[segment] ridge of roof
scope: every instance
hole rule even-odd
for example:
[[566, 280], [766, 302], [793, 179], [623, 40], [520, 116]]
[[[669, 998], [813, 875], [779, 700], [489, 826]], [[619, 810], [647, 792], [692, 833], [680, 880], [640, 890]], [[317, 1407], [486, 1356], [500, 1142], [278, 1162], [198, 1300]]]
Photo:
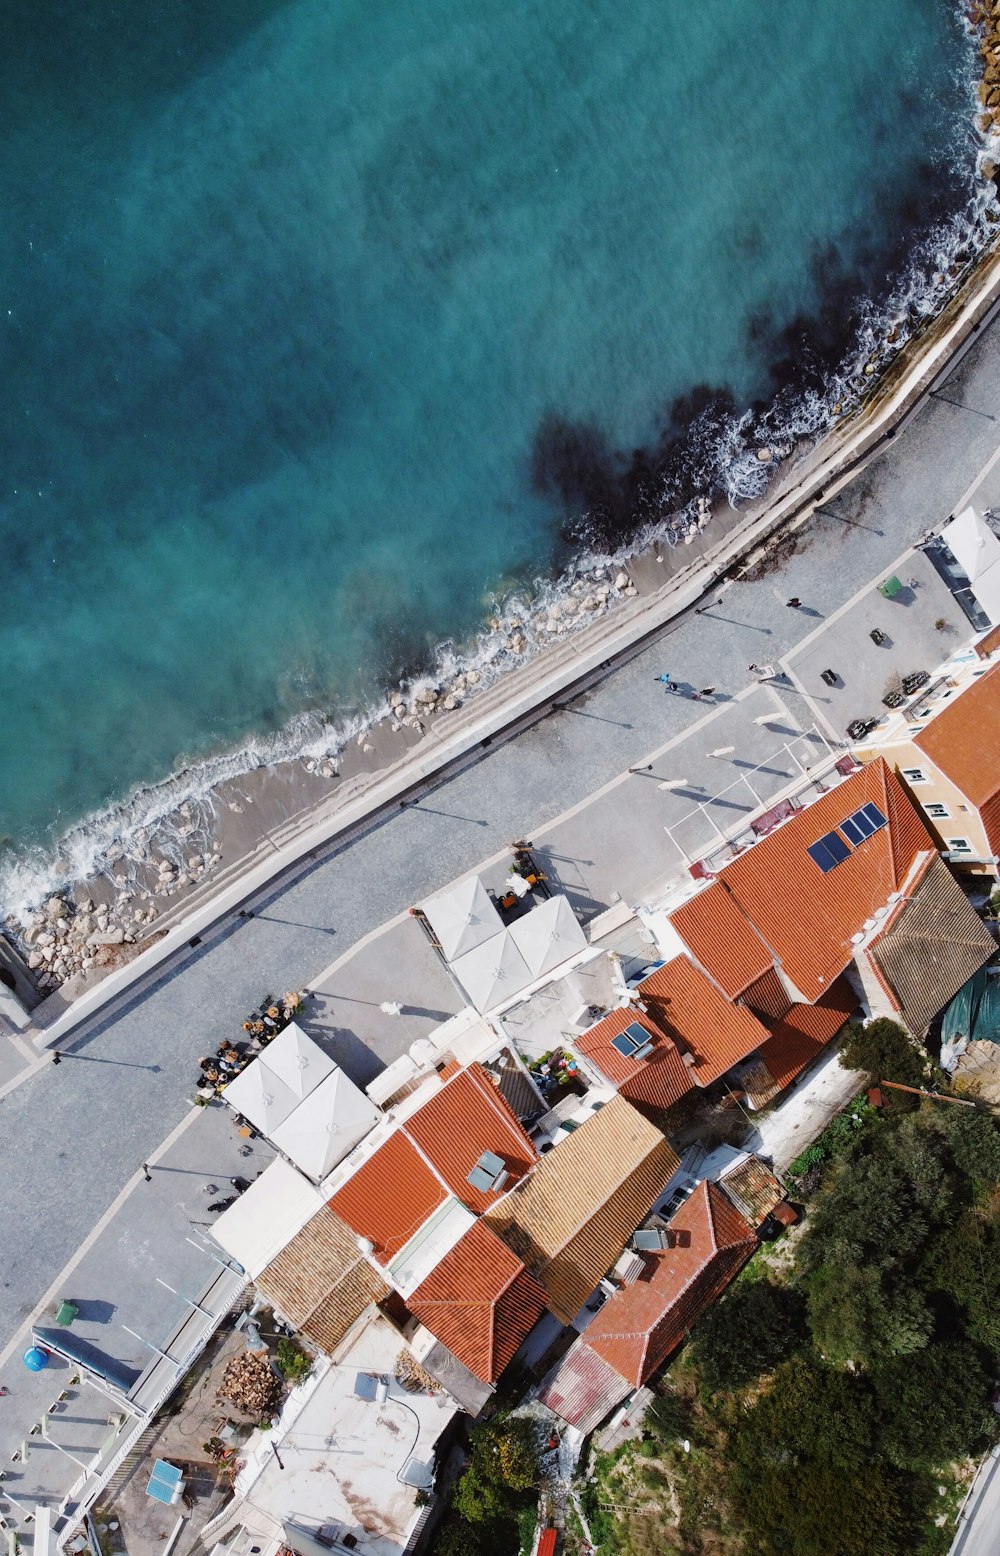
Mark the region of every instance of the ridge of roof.
[[1000, 792], [1000, 779], [996, 768], [980, 759], [984, 746], [996, 748], [1000, 741], [1000, 662], [976, 676], [913, 737], [914, 743], [963, 793], [969, 802], [978, 809]]

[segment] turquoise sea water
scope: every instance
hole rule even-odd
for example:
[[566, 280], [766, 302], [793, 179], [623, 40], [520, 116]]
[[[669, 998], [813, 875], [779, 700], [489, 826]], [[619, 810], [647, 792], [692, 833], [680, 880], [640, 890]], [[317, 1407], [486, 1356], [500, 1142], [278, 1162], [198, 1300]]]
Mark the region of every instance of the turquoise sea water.
[[967, 201], [972, 172], [968, 48], [945, 0], [634, 0], [555, 5], [548, 0], [229, 0], [81, 6], [74, 0], [7, 0], [0, 23], [0, 366], [0, 649], [4, 670], [0, 819], [9, 863], [53, 844], [68, 827], [179, 765], [278, 731], [303, 710], [346, 708], [423, 661], [441, 639], [476, 629], [495, 587], [554, 567], [565, 555], [559, 529], [590, 505], [619, 533], [632, 501], [616, 478], [635, 447], [656, 448], [675, 400], [701, 385], [729, 392], [738, 410], [780, 389], [792, 358], [835, 362], [852, 335], [849, 299], [883, 296], [908, 244]]

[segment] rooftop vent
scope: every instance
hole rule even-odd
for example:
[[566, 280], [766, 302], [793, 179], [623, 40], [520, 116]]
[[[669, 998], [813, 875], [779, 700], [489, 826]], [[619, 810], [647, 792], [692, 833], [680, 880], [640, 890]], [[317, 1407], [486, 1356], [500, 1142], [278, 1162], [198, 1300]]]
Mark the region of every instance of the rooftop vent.
[[509, 1174], [501, 1157], [486, 1150], [480, 1157], [476, 1165], [468, 1175], [467, 1182], [482, 1193], [499, 1192], [508, 1180]]
[[611, 1045], [625, 1058], [642, 1059], [652, 1050], [654, 1043], [647, 1030], [639, 1024], [633, 1022], [611, 1039]]

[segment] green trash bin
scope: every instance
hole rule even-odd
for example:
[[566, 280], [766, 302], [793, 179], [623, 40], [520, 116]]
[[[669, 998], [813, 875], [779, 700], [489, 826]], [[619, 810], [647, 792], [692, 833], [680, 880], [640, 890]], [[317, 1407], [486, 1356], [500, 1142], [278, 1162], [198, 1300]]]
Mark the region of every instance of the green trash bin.
[[893, 575], [879, 585], [879, 592], [886, 598], [891, 599], [901, 592], [903, 586], [900, 580], [896, 575]]
[[71, 1326], [79, 1312], [78, 1307], [70, 1301], [64, 1299], [57, 1308], [55, 1314], [55, 1321], [58, 1326], [67, 1327]]

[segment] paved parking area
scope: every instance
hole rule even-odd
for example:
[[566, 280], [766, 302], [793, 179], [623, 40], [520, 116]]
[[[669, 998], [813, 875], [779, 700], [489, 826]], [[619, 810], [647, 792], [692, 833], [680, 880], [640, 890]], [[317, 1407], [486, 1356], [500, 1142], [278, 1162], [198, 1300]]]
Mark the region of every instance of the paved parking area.
[[[856, 718], [879, 717], [886, 712], [882, 699], [892, 678], [920, 670], [930, 672], [973, 634], [970, 622], [929, 559], [919, 550], [910, 550], [826, 620], [784, 657], [782, 664], [806, 700], [812, 716], [833, 738], [843, 738], [848, 724]], [[905, 587], [890, 600], [879, 592], [879, 582], [895, 574]], [[837, 679], [831, 686], [821, 678], [824, 668], [834, 671]], [[869, 635], [874, 628], [885, 634], [885, 641], [878, 646]], [[937, 629], [936, 621], [945, 621], [945, 630]]]

